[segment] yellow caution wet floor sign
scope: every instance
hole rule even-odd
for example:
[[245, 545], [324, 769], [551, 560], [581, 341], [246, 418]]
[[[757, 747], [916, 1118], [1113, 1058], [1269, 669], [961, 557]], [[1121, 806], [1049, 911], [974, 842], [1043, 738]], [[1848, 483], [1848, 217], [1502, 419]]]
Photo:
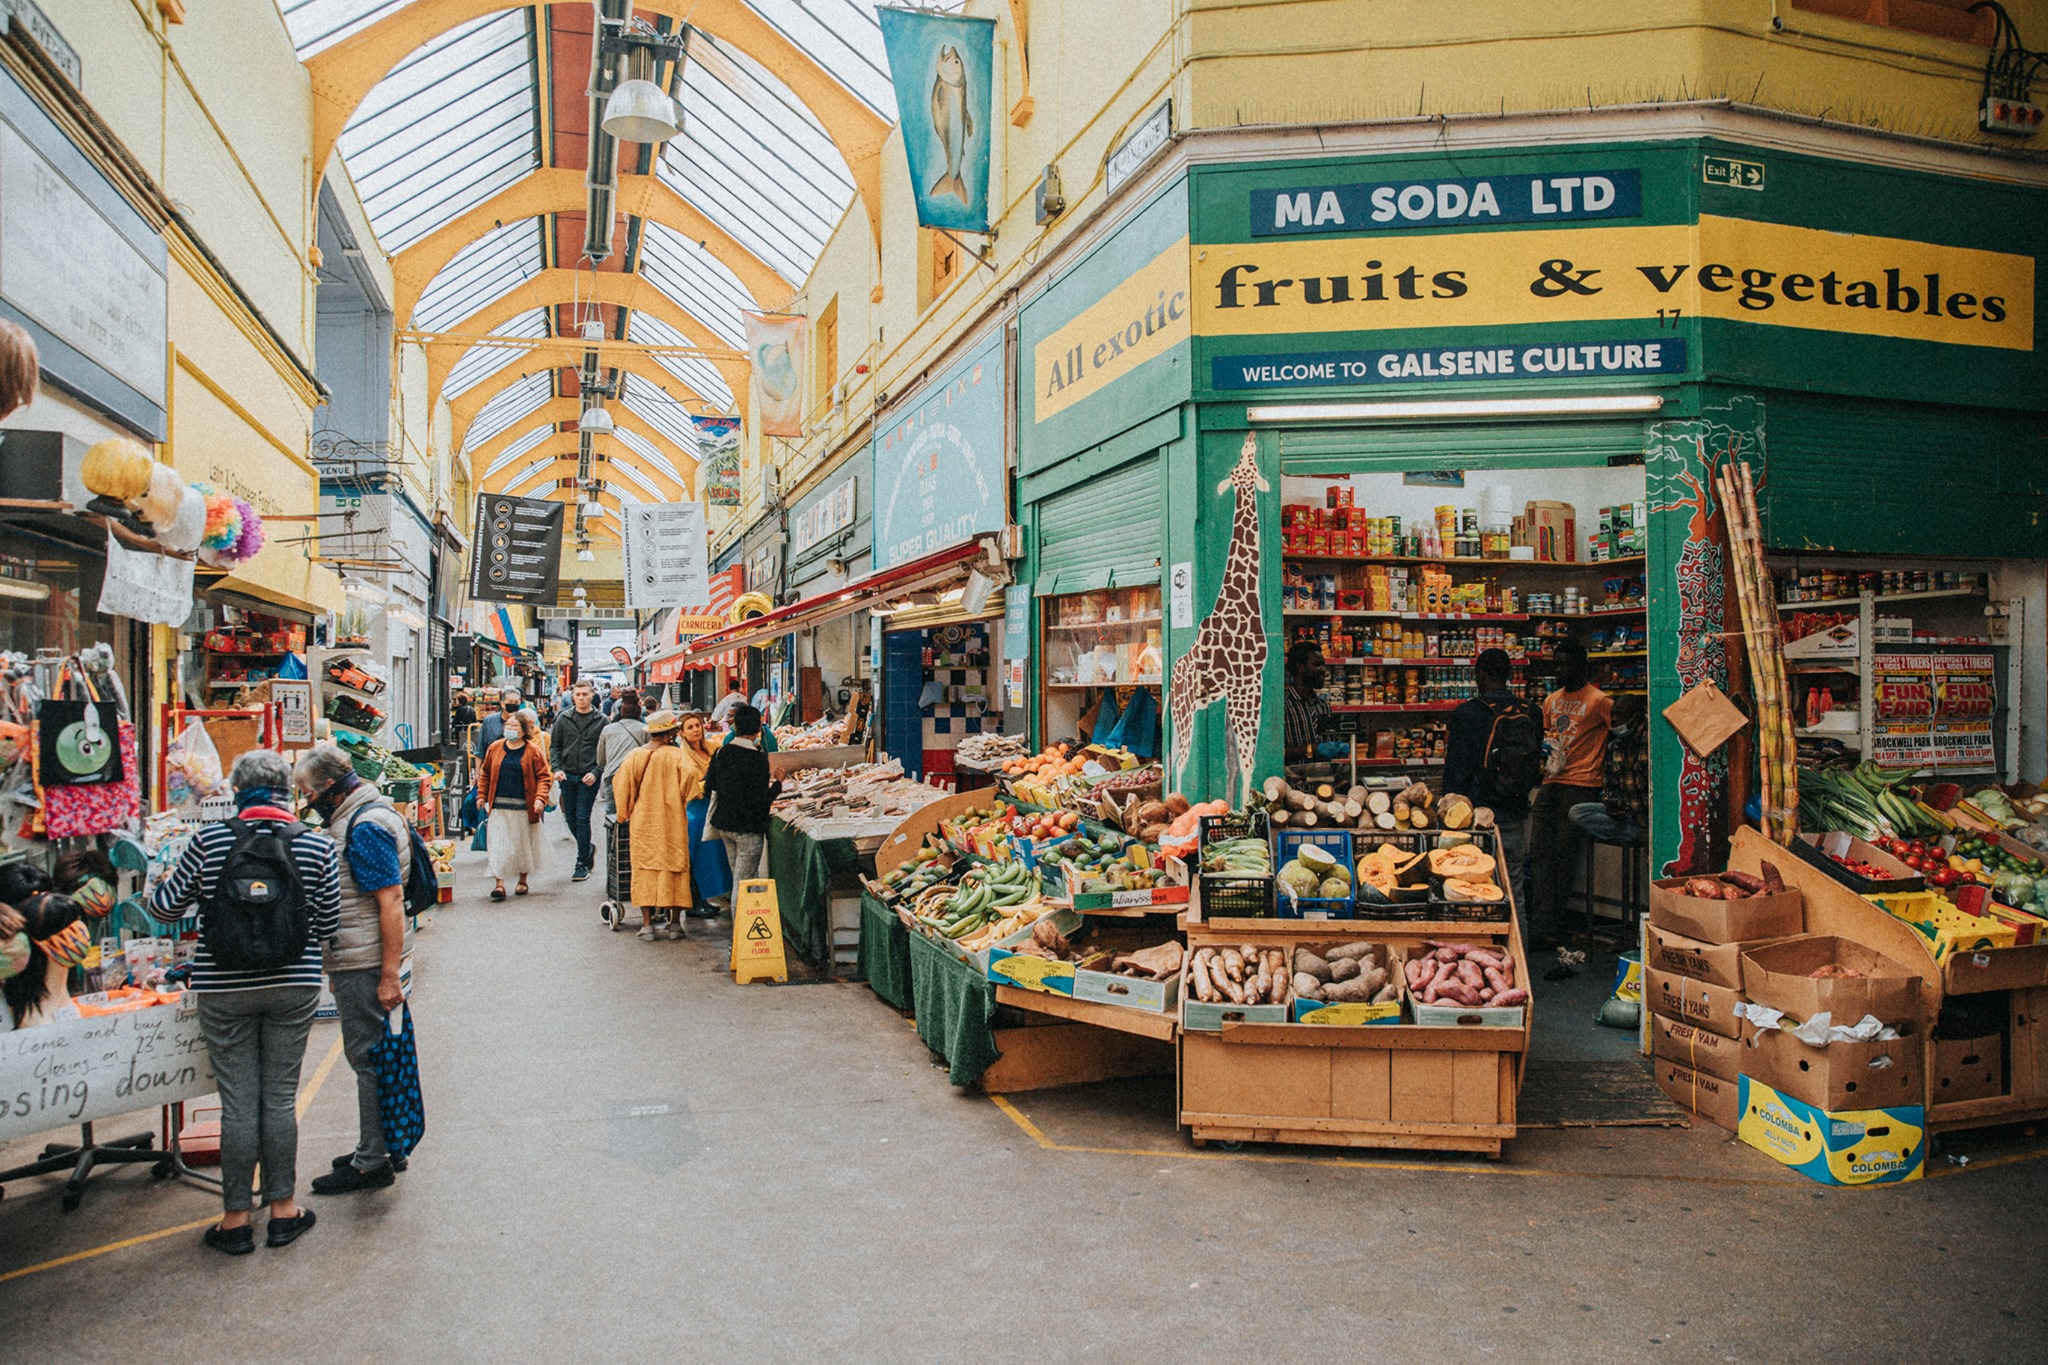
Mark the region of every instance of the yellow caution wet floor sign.
[[736, 884], [733, 897], [733, 938], [731, 952], [732, 969], [736, 985], [763, 979], [786, 983], [788, 976], [775, 883], [768, 879], [747, 879]]

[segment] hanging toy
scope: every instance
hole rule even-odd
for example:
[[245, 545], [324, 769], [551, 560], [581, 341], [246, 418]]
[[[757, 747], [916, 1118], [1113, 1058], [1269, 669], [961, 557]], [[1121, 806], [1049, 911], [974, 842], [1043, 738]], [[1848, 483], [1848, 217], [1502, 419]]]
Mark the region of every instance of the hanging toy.
[[80, 478], [86, 488], [95, 493], [122, 502], [141, 497], [149, 489], [154, 461], [146, 450], [136, 442], [125, 438], [114, 438], [99, 442], [87, 450], [80, 468]]
[[136, 511], [146, 521], [159, 530], [172, 521], [182, 503], [186, 485], [175, 469], [166, 464], [154, 463], [150, 472], [150, 481], [146, 490], [134, 503]]
[[243, 526], [236, 498], [204, 483], [194, 485], [205, 497], [206, 510], [204, 534], [197, 553], [202, 562], [217, 568], [233, 567], [235, 546], [241, 537]]
[[156, 539], [167, 549], [184, 554], [191, 554], [199, 550], [204, 537], [208, 510], [206, 497], [196, 488], [188, 486], [183, 488], [176, 512], [167, 522], [158, 524]]

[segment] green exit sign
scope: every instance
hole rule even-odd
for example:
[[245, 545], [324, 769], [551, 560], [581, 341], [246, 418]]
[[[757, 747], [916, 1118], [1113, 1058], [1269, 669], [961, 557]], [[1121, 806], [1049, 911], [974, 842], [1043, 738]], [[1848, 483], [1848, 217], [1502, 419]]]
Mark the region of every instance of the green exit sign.
[[1740, 189], [1763, 191], [1765, 182], [1765, 165], [1760, 162], [1708, 154], [1703, 161], [1703, 181], [1708, 184]]

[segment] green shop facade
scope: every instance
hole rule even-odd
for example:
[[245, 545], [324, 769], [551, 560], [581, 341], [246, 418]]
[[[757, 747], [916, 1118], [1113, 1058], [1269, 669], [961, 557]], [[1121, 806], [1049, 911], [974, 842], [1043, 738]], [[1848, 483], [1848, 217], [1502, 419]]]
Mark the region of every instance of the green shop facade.
[[[1794, 148], [1782, 127], [1765, 140], [1702, 136], [1697, 126], [1616, 142], [1432, 149], [1305, 156], [1282, 134], [1265, 155], [1245, 140], [1187, 139], [1019, 310], [1015, 501], [1028, 552], [1007, 629], [1031, 642], [1033, 741], [1071, 735], [1079, 707], [1150, 689], [1171, 787], [1234, 801], [1282, 765], [1284, 654], [1291, 630], [1329, 601], [1291, 580], [1282, 505], [1353, 478], [1368, 516], [1384, 501], [1470, 504], [1491, 485], [1535, 500], [1535, 470], [1574, 490], [1633, 489], [1646, 514], [1611, 567], [1500, 566], [1543, 606], [1636, 579], [1631, 676], [1653, 717], [1701, 681], [1731, 687], [1727, 637], [1737, 615], [1713, 470], [1732, 460], [1753, 466], [1766, 541], [1782, 570], [1897, 562], [1979, 565], [2034, 633], [2008, 637], [2037, 660], [2048, 527], [2048, 391], [2034, 293], [2048, 197], [2030, 167], [1833, 131]], [[1698, 758], [1660, 717], [1651, 723], [1652, 867], [1677, 870], [1714, 860], [1753, 786], [1744, 745]], [[2043, 778], [2040, 667], [2023, 687], [2000, 691], [2000, 734], [2025, 732], [1996, 764], [2009, 777]], [[1584, 543], [1598, 508], [1576, 506]], [[1558, 614], [1559, 631], [1594, 625]], [[1388, 628], [1360, 610], [1361, 632]]]

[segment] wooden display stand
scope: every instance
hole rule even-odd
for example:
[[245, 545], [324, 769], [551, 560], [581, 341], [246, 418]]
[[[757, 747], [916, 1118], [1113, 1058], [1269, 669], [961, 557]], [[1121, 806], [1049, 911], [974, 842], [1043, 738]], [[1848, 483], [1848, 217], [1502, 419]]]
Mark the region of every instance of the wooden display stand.
[[[1180, 1030], [1179, 1118], [1198, 1147], [1212, 1140], [1467, 1151], [1498, 1158], [1504, 1142], [1516, 1136], [1516, 1106], [1533, 1015], [1532, 1000], [1519, 1027], [1387, 1025], [1323, 1026], [1301, 1023], [1226, 1023], [1219, 1032]], [[1498, 944], [1513, 956], [1518, 984], [1528, 982], [1528, 967], [1511, 911], [1510, 921], [1492, 925], [1369, 920], [1228, 919], [1187, 925], [1189, 951], [1243, 942], [1287, 944], [1365, 938], [1398, 950], [1421, 949], [1429, 937]]]
[[997, 986], [997, 1003], [1028, 1012], [1032, 1017], [1021, 1027], [995, 1029], [995, 1038], [1002, 1055], [980, 1078], [979, 1085], [988, 1094], [1008, 1094], [1116, 1079], [1172, 1074], [1175, 1060], [1172, 1040], [1178, 1025], [1172, 1015], [1154, 1014], [1060, 997], [1014, 987]]
[[[1977, 952], [1958, 952], [1937, 967], [1919, 933], [1817, 868], [1787, 853], [1751, 828], [1739, 829], [1732, 843], [1730, 867], [1754, 873], [1766, 857], [1778, 867], [1786, 882], [1803, 892], [1806, 932], [1855, 940], [1921, 976], [1922, 1016], [1919, 1024], [1925, 1047], [1926, 1127], [1934, 1133], [2048, 1119], [2048, 944]], [[2003, 1094], [1937, 1103], [1940, 1062], [1932, 1031], [1946, 997], [1995, 991], [2010, 992]]]

